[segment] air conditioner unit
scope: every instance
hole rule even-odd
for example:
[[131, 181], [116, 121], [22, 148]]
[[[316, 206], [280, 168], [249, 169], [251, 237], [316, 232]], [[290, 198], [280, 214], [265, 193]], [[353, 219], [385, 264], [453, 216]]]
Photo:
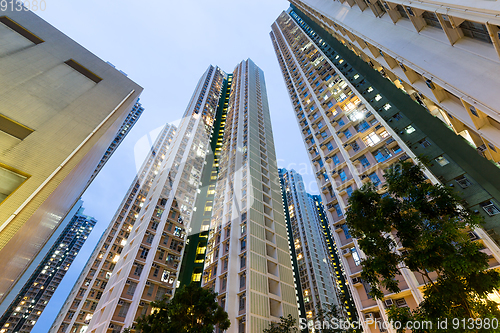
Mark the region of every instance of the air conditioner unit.
[[114, 324], [112, 323], [110, 323], [109, 326], [109, 328], [114, 328]]
[[389, 299], [384, 300], [385, 306], [387, 307], [391, 307], [394, 303], [394, 301], [393, 300], [389, 298]]

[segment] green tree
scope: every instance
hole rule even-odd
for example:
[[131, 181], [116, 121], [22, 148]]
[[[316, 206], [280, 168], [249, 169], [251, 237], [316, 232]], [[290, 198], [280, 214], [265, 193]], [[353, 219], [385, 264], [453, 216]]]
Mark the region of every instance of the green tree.
[[[441, 185], [434, 185], [429, 182], [421, 170], [421, 165], [405, 162], [385, 174], [386, 183], [385, 188], [389, 195], [380, 195], [373, 184], [369, 183], [353, 193], [349, 200], [350, 208], [345, 219], [353, 237], [357, 237], [360, 248], [368, 257], [363, 263], [362, 279], [371, 285], [370, 295], [379, 299], [383, 298], [382, 288], [395, 293], [400, 291], [396, 277], [401, 275], [401, 269], [406, 268], [422, 276], [425, 283], [423, 300], [415, 311], [411, 312], [406, 308], [398, 308], [394, 306], [389, 310], [389, 319], [405, 323], [411, 320], [430, 320], [435, 323], [439, 318], [472, 318], [500, 318], [500, 312], [496, 303], [487, 299], [487, 295], [500, 286], [500, 273], [495, 270], [488, 270], [487, 255], [481, 252], [481, 244], [471, 241], [466, 231], [468, 227], [475, 227], [481, 225], [482, 219], [479, 215], [472, 214], [461, 206], [461, 199], [452, 189]], [[432, 330], [413, 330], [413, 332], [432, 332]], [[483, 332], [494, 332], [487, 329]], [[467, 330], [481, 332], [482, 330]], [[461, 330], [449, 330], [456, 332]]]
[[164, 299], [150, 303], [154, 310], [152, 314], [138, 318], [136, 327], [138, 332], [147, 333], [212, 333], [216, 324], [223, 330], [229, 329], [230, 323], [227, 314], [222, 307], [218, 305], [216, 298], [217, 294], [208, 289], [202, 288], [195, 283], [179, 288], [171, 300]]
[[270, 323], [270, 327], [266, 329], [264, 329], [263, 333], [289, 333], [298, 332], [298, 330], [296, 326], [296, 319], [291, 316], [293, 315], [289, 314], [286, 318], [281, 316], [280, 318], [280, 322], [278, 323], [272, 322]]
[[353, 333], [357, 331], [352, 328], [346, 328], [349, 324], [346, 314], [342, 310], [342, 308], [334, 304], [328, 304], [323, 308], [319, 305], [317, 306], [316, 315], [316, 320], [321, 323], [328, 322], [328, 324], [322, 324], [318, 332], [325, 333]]

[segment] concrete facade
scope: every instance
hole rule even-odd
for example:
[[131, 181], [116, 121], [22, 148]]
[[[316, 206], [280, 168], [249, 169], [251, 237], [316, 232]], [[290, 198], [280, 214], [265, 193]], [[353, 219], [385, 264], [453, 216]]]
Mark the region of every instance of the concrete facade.
[[3, 268], [0, 277], [0, 303], [20, 277], [66, 215], [80, 197], [89, 179], [141, 92], [141, 87], [31, 12], [7, 11], [0, 14], [0, 77], [0, 169], [2, 180], [0, 211], [0, 258]]

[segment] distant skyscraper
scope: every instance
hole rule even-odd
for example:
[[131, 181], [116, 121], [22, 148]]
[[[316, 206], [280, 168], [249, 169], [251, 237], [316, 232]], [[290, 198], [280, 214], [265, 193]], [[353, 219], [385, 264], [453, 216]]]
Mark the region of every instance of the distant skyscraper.
[[110, 158], [127, 135], [143, 113], [144, 109], [138, 99], [137, 101], [118, 130], [115, 138], [106, 151], [102, 157], [100, 161], [88, 182], [88, 186], [93, 181], [100, 171]]
[[[27, 333], [31, 331], [58, 286], [95, 225], [97, 221], [93, 218], [83, 214], [83, 208], [80, 208], [63, 230], [36, 269], [26, 282], [21, 290], [5, 312], [0, 316], [0, 333]], [[81, 200], [78, 205], [81, 206]]]
[[230, 77], [231, 83], [222, 96], [229, 92], [223, 137], [219, 139], [223, 146], [215, 154], [220, 153], [218, 178], [215, 190], [215, 199], [199, 209], [212, 212], [205, 218], [211, 224], [203, 274], [202, 285], [219, 293], [218, 299], [229, 315], [231, 322], [231, 331], [245, 333], [261, 332], [268, 327], [270, 320], [278, 321], [280, 316], [291, 315], [298, 320], [298, 313], [289, 248], [281, 195], [273, 137], [263, 71], [250, 60], [246, 60], [237, 65]]
[[300, 284], [305, 311], [305, 318], [309, 321], [317, 320], [317, 309], [321, 308], [326, 310], [328, 305], [344, 306], [339, 297], [339, 291], [336, 281], [336, 276], [327, 246], [319, 214], [313, 197], [305, 191], [302, 176], [293, 170], [280, 169], [280, 179], [283, 192], [286, 196], [287, 209], [290, 220], [292, 232], [290, 236], [293, 240], [299, 276], [295, 276], [296, 283]]
[[[404, 268], [398, 278], [402, 292], [395, 295], [386, 294], [384, 301], [372, 299], [368, 294], [371, 287], [360, 278], [364, 255], [351, 235], [345, 221], [345, 213], [349, 206], [349, 198], [352, 192], [370, 181], [383, 191], [385, 170], [395, 163], [407, 160], [417, 161], [416, 156], [422, 155], [431, 162], [423, 170], [431, 182], [455, 186], [461, 193], [468, 208], [485, 217], [484, 228], [477, 228], [468, 235], [485, 246], [484, 252], [490, 256], [489, 267], [496, 267], [500, 262], [499, 238], [500, 224], [500, 171], [495, 165], [479, 155], [473, 148], [395, 86], [375, 71], [359, 57], [300, 11], [293, 7], [281, 14], [272, 27], [271, 37], [296, 115], [321, 194], [332, 233], [346, 273], [355, 305], [361, 319], [387, 320], [385, 309], [390, 304], [413, 309], [423, 300], [423, 282], [421, 275]], [[368, 332], [377, 332], [376, 327], [365, 322], [364, 329]], [[499, 295], [491, 295], [494, 300], [500, 300]]]
[[119, 129], [137, 100], [142, 88], [119, 72], [31, 12], [7, 9], [0, 15], [0, 33], [2, 40], [0, 47], [0, 177], [0, 260], [2, 267], [0, 274], [0, 300], [1, 304], [79, 198], [105, 152], [116, 136]]
[[496, 162], [500, 162], [500, 96], [495, 92], [500, 83], [499, 76], [488, 74], [497, 72], [500, 54], [500, 7], [487, 2], [477, 1], [462, 3], [450, 1], [445, 4], [426, 0], [408, 3], [379, 0], [374, 1], [352, 0], [290, 0], [292, 4], [340, 42], [352, 50], [363, 60], [433, 114], [464, 138], [487, 158]]
[[[125, 200], [73, 290], [52, 328], [51, 332], [72, 332], [84, 329], [90, 332], [119, 332], [126, 327], [132, 327], [137, 316], [151, 313], [150, 302], [164, 296], [171, 297], [179, 285], [195, 281], [220, 293], [219, 302], [229, 313], [233, 328], [245, 332], [256, 332], [268, 327], [269, 320], [279, 320], [279, 316], [291, 314], [297, 319], [297, 307], [278, 178], [276, 160], [263, 73], [251, 60], [240, 62], [232, 74], [227, 74], [217, 67], [210, 66], [200, 80], [198, 84], [166, 156], [153, 162], [154, 169], [145, 169], [139, 174], [147, 174], [147, 187], [143, 188], [138, 184], [131, 187], [141, 191], [139, 197]], [[126, 211], [133, 205], [132, 211]]]
[[[154, 144], [146, 157], [142, 166], [130, 187], [111, 222], [101, 238], [94, 251], [79, 277], [55, 321], [51, 330], [58, 332], [70, 332], [74, 329], [78, 332], [87, 327], [111, 275], [116, 265], [116, 259], [121, 253], [135, 221], [147, 195], [151, 188], [153, 179], [158, 172], [161, 163], [165, 158], [176, 130], [175, 126], [167, 124], [160, 133]], [[171, 261], [170, 265], [179, 265], [175, 262]]]

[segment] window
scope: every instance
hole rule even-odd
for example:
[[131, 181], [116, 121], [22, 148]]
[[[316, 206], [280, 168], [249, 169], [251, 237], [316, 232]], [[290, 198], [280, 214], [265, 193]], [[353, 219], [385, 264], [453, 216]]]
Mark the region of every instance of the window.
[[0, 167], [0, 204], [4, 200], [21, 185], [24, 181], [28, 179], [28, 175], [22, 175], [14, 171], [1, 166]]
[[35, 131], [5, 116], [1, 115], [0, 116], [0, 131], [2, 131], [20, 140], [21, 140], [25, 139], [28, 135]]
[[12, 20], [7, 17], [3, 16], [1, 17], [0, 18], [0, 23], [2, 23], [22, 36], [29, 40], [35, 44], [39, 44], [44, 42], [43, 40]]
[[103, 80], [97, 75], [77, 62], [72, 59], [63, 62], [67, 65], [84, 76], [93, 81], [96, 83], [98, 83]]
[[368, 176], [372, 182], [375, 186], [378, 186], [381, 182], [377, 174], [375, 172], [368, 175]]
[[382, 140], [380, 138], [375, 132], [373, 132], [369, 134], [366, 137], [362, 138], [363, 141], [366, 146], [373, 146]]
[[324, 131], [320, 133], [322, 138], [327, 138], [327, 133]]
[[344, 119], [339, 119], [338, 122], [339, 126], [344, 126], [345, 124], [346, 123], [342, 120]]
[[317, 125], [319, 130], [320, 129], [323, 127], [323, 123], [321, 122], [320, 121]]
[[363, 132], [370, 128], [370, 126], [367, 122], [363, 120], [363, 121], [359, 123], [356, 127], [357, 132]]
[[403, 118], [403, 117], [399, 112], [395, 114], [392, 118], [397, 121]]
[[360, 148], [357, 142], [355, 141], [351, 143], [350, 144], [350, 145], [353, 149], [356, 153]]
[[338, 173], [340, 178], [341, 178], [342, 182], [346, 181], [346, 175], [344, 170], [340, 170]]
[[139, 263], [134, 263], [135, 269], [133, 274], [139, 276], [141, 275], [144, 265], [138, 264]]
[[126, 317], [126, 315], [129, 309], [130, 305], [130, 303], [128, 303], [124, 302], [120, 309], [119, 314], [118, 312], [118, 317]]
[[239, 296], [239, 311], [241, 311], [245, 309], [246, 293], [244, 293]]
[[337, 165], [340, 164], [340, 161], [337, 155], [335, 154], [336, 155], [332, 156], [332, 160], [336, 166]]
[[382, 96], [379, 94], [378, 93], [375, 97], [375, 101], [380, 101], [378, 100], [382, 99]]
[[490, 200], [487, 201], [480, 204], [480, 205], [486, 212], [489, 216], [492, 216], [500, 213], [500, 210], [497, 205], [496, 205]]
[[395, 154], [396, 154], [402, 151], [402, 149], [398, 146], [393, 147], [392, 149], [394, 153]]
[[330, 151], [332, 151], [334, 148], [332, 144], [330, 143], [332, 142], [328, 142], [326, 145], [327, 149]]
[[339, 217], [343, 216], [343, 215], [340, 205], [337, 203], [333, 206], [336, 211], [336, 212]]
[[244, 251], [246, 248], [246, 237], [243, 237], [241, 240], [241, 251]]
[[318, 113], [314, 113], [313, 115], [313, 119], [315, 120], [319, 118], [319, 117]]
[[418, 142], [423, 148], [429, 147], [431, 144], [425, 139], [423, 139]]
[[368, 93], [373, 91], [373, 89], [371, 86], [367, 88], [367, 91]]
[[245, 254], [241, 256], [240, 259], [240, 269], [242, 269], [246, 267], [246, 254]]
[[492, 151], [497, 152], [495, 146], [493, 144], [489, 143], [488, 142], [488, 146]]
[[140, 257], [142, 259], [146, 259], [149, 252], [149, 249], [145, 248], [141, 246], [141, 250]]
[[354, 260], [355, 265], [358, 266], [361, 264], [361, 260], [358, 253], [357, 252], [357, 251], [353, 246], [350, 250]]
[[348, 128], [347, 130], [346, 130], [343, 132], [346, 137], [346, 138], [350, 138], [352, 135], [349, 130]]
[[467, 176], [462, 176], [455, 178], [455, 180], [459, 185], [459, 186], [463, 188], [467, 188], [468, 186], [472, 185], [470, 181], [465, 177]]
[[343, 231], [346, 238], [346, 239], [350, 239], [351, 237], [350, 233], [349, 232], [348, 226], [346, 224], [342, 224], [341, 227]]
[[246, 274], [244, 273], [240, 275], [240, 288], [244, 288], [246, 285]]
[[409, 125], [403, 130], [405, 130], [407, 134], [411, 134], [411, 133], [415, 132], [415, 128], [411, 125]]
[[449, 164], [449, 162], [445, 157], [441, 156], [440, 156], [435, 159], [435, 160], [439, 165], [444, 166], [448, 164]]
[[227, 285], [227, 275], [223, 275], [225, 276], [222, 279], [221, 286], [221, 290], [225, 290]]
[[333, 106], [334, 104], [330, 101], [327, 103], [328, 108], [334, 107]]
[[352, 194], [353, 192], [353, 190], [352, 186], [350, 186], [346, 188], [346, 192], [349, 198]]
[[370, 164], [368, 160], [365, 155], [362, 155], [358, 160], [361, 162], [362, 166], [366, 168], [366, 167], [370, 166]]
[[479, 116], [474, 106], [470, 106], [470, 108], [469, 108], [471, 112], [474, 116], [479, 117]]
[[382, 162], [392, 157], [392, 155], [386, 147], [382, 147], [373, 153], [373, 155], [377, 161], [378, 162]]

